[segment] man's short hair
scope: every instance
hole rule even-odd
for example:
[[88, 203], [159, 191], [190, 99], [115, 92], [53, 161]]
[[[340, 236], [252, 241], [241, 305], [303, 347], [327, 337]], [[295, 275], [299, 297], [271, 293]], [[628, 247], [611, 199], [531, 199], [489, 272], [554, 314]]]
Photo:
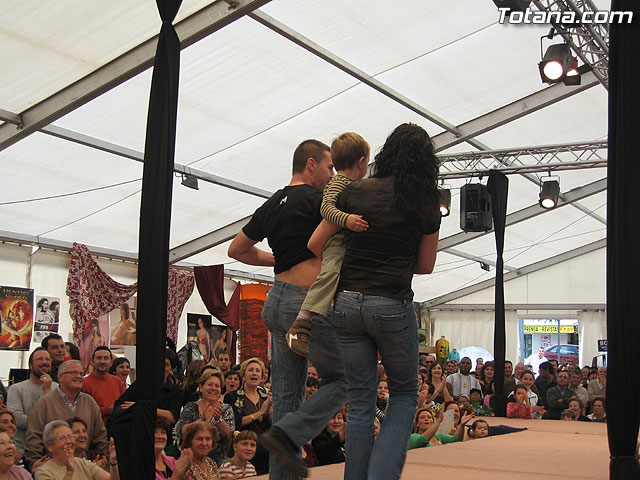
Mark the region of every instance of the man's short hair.
[[555, 369], [552, 363], [548, 362], [544, 362], [539, 365], [539, 370], [544, 370], [550, 372], [551, 374], [555, 374]]
[[295, 174], [301, 173], [305, 170], [307, 161], [310, 157], [319, 160], [325, 153], [330, 151], [330, 147], [322, 142], [312, 139], [303, 141], [301, 144], [300, 143], [294, 152], [292, 173]]
[[32, 366], [33, 358], [36, 352], [41, 351], [47, 351], [47, 349], [41, 346], [33, 350], [28, 359], [28, 364]]
[[52, 443], [54, 440], [54, 430], [59, 427], [65, 427], [70, 428], [69, 424], [62, 420], [54, 420], [46, 424], [43, 431], [43, 441], [46, 445], [46, 443]]
[[110, 355], [111, 359], [113, 359], [113, 355], [109, 347], [103, 345], [97, 347], [92, 354], [92, 359], [95, 359], [95, 356], [96, 352], [103, 350], [108, 351]]
[[42, 347], [46, 349], [48, 349], [48, 345], [50, 340], [63, 340], [63, 339], [60, 335], [53, 333], [45, 337], [42, 342]]
[[218, 360], [220, 357], [220, 355], [226, 355], [230, 357], [230, 353], [226, 350], [223, 350], [219, 351], [218, 356]]
[[370, 146], [363, 137], [353, 132], [347, 132], [340, 135], [333, 140], [330, 148], [333, 165], [336, 170], [344, 170], [352, 168], [356, 166], [359, 159], [363, 157], [368, 158], [370, 151]]
[[80, 365], [82, 368], [82, 364], [81, 361], [77, 360], [67, 360], [61, 364], [58, 371], [58, 375], [64, 374], [69, 368], [71, 365], [76, 364]]

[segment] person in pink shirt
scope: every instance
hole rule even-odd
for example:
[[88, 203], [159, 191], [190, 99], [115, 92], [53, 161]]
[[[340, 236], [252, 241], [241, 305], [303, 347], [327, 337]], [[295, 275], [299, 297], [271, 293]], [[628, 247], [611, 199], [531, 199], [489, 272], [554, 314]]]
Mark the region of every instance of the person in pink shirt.
[[507, 404], [507, 418], [524, 418], [529, 419], [533, 418], [533, 408], [530, 403], [528, 396], [526, 387], [517, 384], [514, 391], [515, 402], [511, 402]]

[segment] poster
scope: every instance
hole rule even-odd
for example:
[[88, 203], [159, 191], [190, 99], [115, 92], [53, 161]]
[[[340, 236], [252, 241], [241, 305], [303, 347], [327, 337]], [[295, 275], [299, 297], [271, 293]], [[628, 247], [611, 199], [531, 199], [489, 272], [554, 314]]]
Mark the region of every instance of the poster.
[[60, 315], [60, 301], [59, 297], [49, 296], [35, 296], [36, 304], [33, 332], [33, 342], [40, 344], [45, 337], [53, 333], [58, 333], [59, 329]]
[[33, 319], [33, 305], [34, 293], [32, 289], [16, 287], [10, 287], [0, 286], [0, 307], [1, 323], [2, 329], [0, 339], [0, 350], [29, 350], [32, 335]]
[[[110, 322], [109, 314], [105, 314], [96, 318], [92, 318], [88, 323], [90, 325], [90, 329], [86, 330], [79, 346], [80, 354], [80, 358], [83, 366], [86, 372], [89, 366], [92, 355], [95, 349], [100, 346], [109, 346], [109, 320]], [[115, 311], [119, 313], [119, 309]]]
[[110, 343], [111, 347], [119, 347], [127, 345], [136, 345], [136, 313], [137, 297], [133, 296], [119, 307], [109, 313], [110, 327]]
[[188, 341], [192, 340], [196, 341], [205, 361], [207, 362], [211, 359], [214, 346], [214, 336], [212, 328], [212, 317], [208, 314], [187, 313], [187, 320], [188, 324], [187, 331]]

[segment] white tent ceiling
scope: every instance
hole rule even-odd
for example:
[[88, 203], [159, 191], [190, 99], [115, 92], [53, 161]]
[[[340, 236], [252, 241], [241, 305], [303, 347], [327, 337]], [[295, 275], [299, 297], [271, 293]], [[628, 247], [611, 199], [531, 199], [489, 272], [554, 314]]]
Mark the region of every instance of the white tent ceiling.
[[[301, 140], [312, 137], [329, 143], [334, 136], [349, 129], [364, 135], [376, 152], [394, 126], [410, 120], [423, 126], [443, 146], [451, 135], [444, 128], [477, 133], [471, 143], [458, 142], [440, 154], [603, 140], [607, 139], [607, 89], [586, 74], [582, 87], [548, 86], [541, 84], [536, 66], [540, 59], [540, 38], [550, 26], [500, 25], [492, 0], [418, 0], [395, 3], [381, 0], [319, 1], [272, 0], [249, 16], [244, 16], [182, 50], [176, 163], [240, 183], [256, 191], [273, 192], [289, 181], [292, 151]], [[121, 83], [116, 77], [103, 94], [75, 108], [64, 105], [75, 101], [55, 94], [119, 57], [135, 63], [136, 57], [125, 53], [158, 33], [160, 24], [155, 2], [79, 0], [45, 3], [29, 0], [4, 5], [0, 23], [2, 79], [0, 90], [0, 156], [3, 180], [0, 190], [0, 229], [5, 237], [31, 236], [56, 242], [80, 242], [93, 247], [135, 254], [137, 250], [142, 164], [134, 159], [143, 150], [151, 72], [149, 68]], [[606, 192], [602, 186], [580, 201], [511, 225], [506, 230], [505, 266], [512, 271], [606, 238]], [[198, 192], [187, 188], [176, 178], [173, 195], [171, 247], [177, 247], [249, 216], [265, 198], [201, 180]], [[477, 258], [495, 262], [495, 243], [491, 234], [460, 243], [440, 253], [434, 275], [414, 277], [415, 299], [424, 301], [492, 277], [480, 268]], [[227, 241], [184, 259], [190, 264], [225, 264], [228, 269], [271, 276], [272, 270], [242, 265], [226, 257]], [[539, 187], [522, 175], [510, 175], [508, 214], [536, 205]], [[606, 178], [604, 167], [558, 172], [563, 193]], [[49, 110], [61, 112], [16, 142], [9, 140], [16, 132], [14, 113], [29, 127], [30, 115], [45, 103]], [[442, 220], [441, 239], [460, 234], [457, 189], [469, 179], [447, 181], [454, 189], [452, 215]], [[184, 0], [176, 23], [207, 7], [211, 12], [229, 10], [223, 2]], [[536, 100], [545, 97], [564, 98], [529, 114]], [[83, 145], [51, 135], [57, 131], [68, 137], [86, 136]], [[323, 51], [331, 63], [299, 45]], [[294, 42], [273, 30], [285, 30]], [[262, 3], [242, 0], [240, 6]]]

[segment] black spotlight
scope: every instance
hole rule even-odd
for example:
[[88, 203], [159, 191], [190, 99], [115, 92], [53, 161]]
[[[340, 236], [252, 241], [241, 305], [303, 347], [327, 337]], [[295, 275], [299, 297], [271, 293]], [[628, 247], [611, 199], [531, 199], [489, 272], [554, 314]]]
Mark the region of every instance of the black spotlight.
[[479, 184], [466, 184], [461, 188], [460, 195], [460, 228], [466, 232], [478, 232], [491, 230], [492, 224], [491, 197], [487, 186]]
[[581, 76], [580, 72], [578, 68], [578, 61], [576, 57], [574, 57], [565, 77], [563, 81], [565, 85], [569, 86], [574, 85], [581, 85]]
[[564, 79], [572, 64], [573, 58], [571, 54], [571, 49], [567, 43], [549, 45], [539, 65], [540, 74], [543, 82], [551, 84], [560, 82]]
[[539, 197], [539, 203], [542, 208], [548, 209], [552, 209], [557, 206], [560, 190], [559, 181], [554, 179], [555, 180], [547, 180], [542, 183], [540, 192]]
[[442, 218], [450, 215], [451, 203], [451, 190], [447, 188], [439, 188], [438, 190], [439, 198], [439, 202], [440, 206], [439, 207]]
[[498, 9], [505, 8], [509, 9], [508, 16], [513, 11], [517, 11], [524, 12], [529, 6], [532, 0], [492, 0]]

